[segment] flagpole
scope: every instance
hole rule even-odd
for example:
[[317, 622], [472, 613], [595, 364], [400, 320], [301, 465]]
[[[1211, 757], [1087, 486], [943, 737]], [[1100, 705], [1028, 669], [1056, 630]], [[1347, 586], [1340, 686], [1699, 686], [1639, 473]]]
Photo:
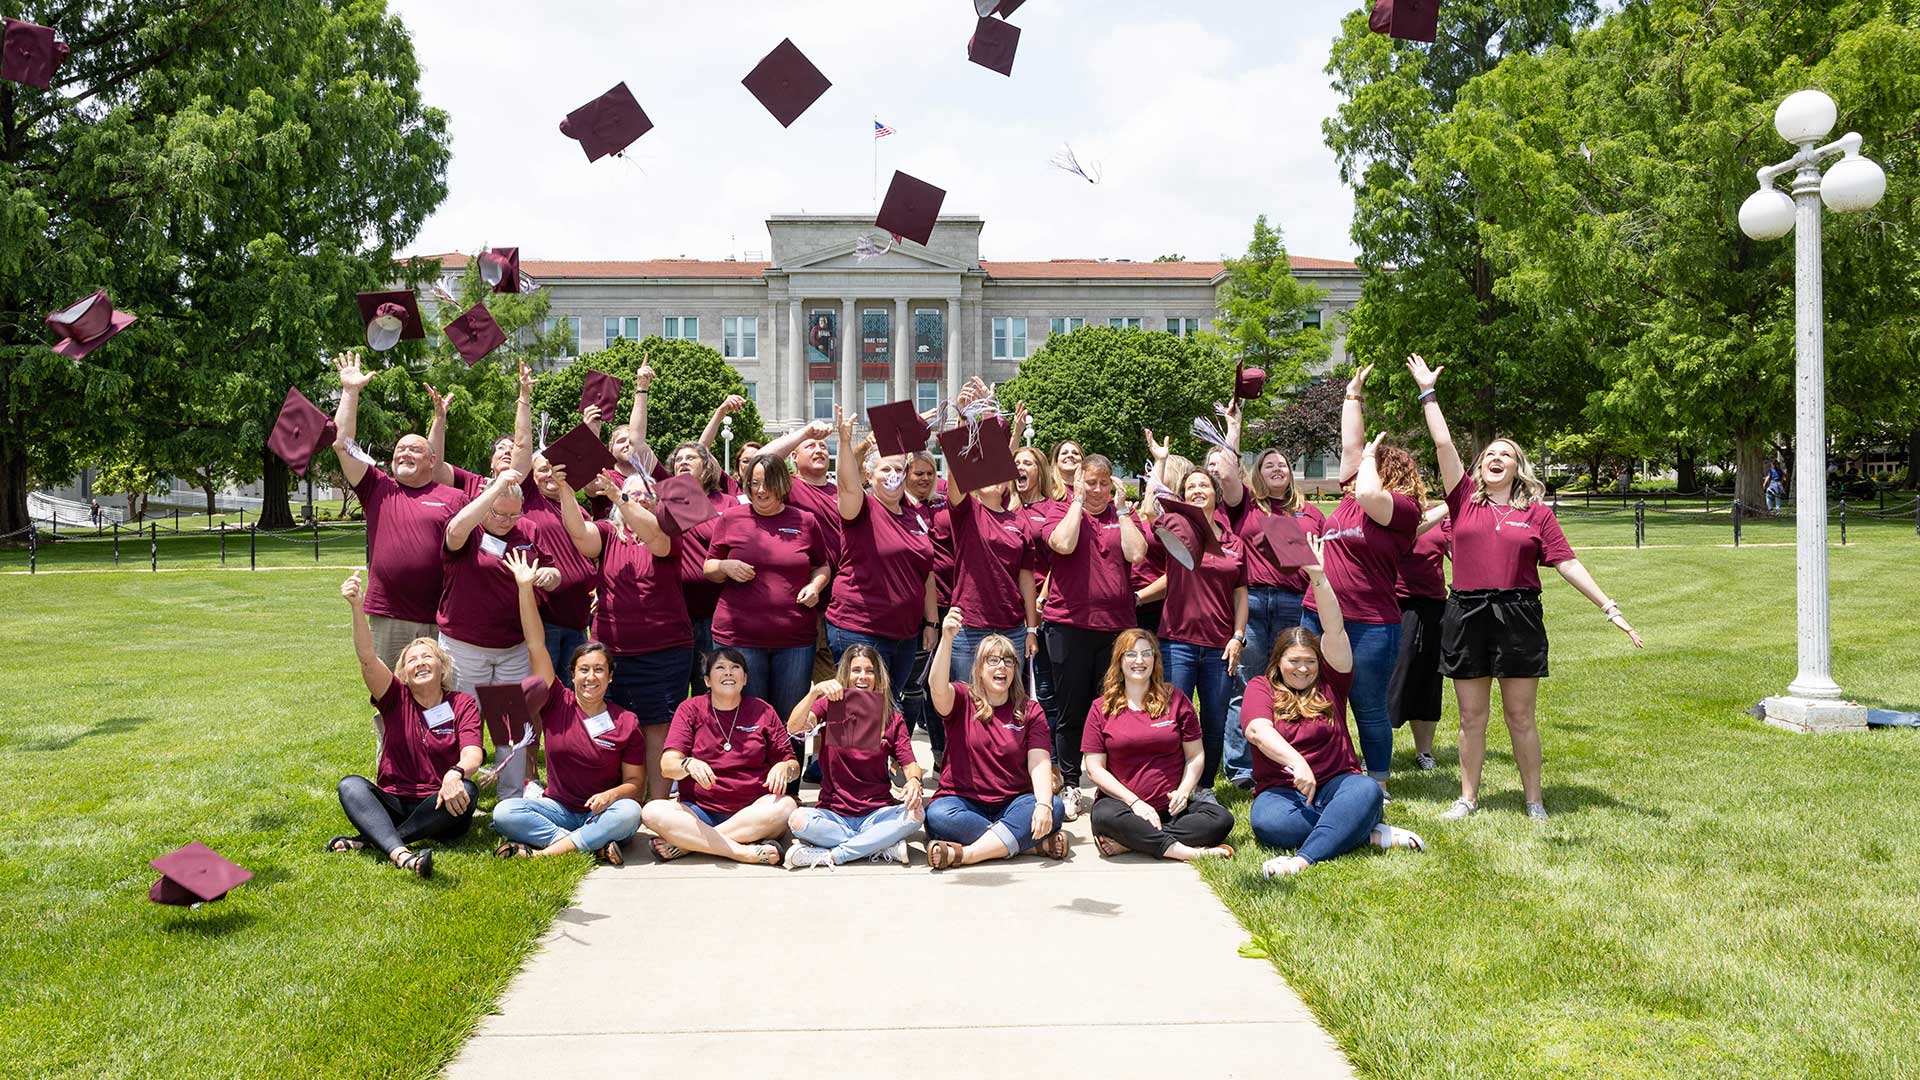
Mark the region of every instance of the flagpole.
[[877, 214], [877, 154], [878, 136], [874, 133], [878, 131], [879, 125], [876, 114], [873, 118], [874, 128], [869, 132], [873, 146], [873, 163], [871, 197], [872, 210]]

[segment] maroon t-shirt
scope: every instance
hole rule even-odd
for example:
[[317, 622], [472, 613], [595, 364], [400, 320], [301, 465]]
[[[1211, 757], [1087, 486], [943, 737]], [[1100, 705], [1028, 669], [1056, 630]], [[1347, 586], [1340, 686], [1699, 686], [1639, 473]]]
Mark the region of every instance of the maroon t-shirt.
[[797, 507], [811, 516], [820, 530], [821, 539], [828, 557], [828, 564], [838, 572], [840, 561], [843, 521], [839, 515], [837, 485], [831, 480], [819, 486], [812, 485], [795, 474], [792, 478], [791, 489], [787, 501], [788, 505]]
[[513, 575], [501, 561], [510, 552], [518, 550], [537, 565], [547, 565], [527, 525], [517, 521], [505, 534], [497, 537], [476, 525], [459, 551], [444, 550], [442, 584], [437, 620], [438, 629], [449, 638], [471, 645], [487, 648], [507, 648], [524, 642], [519, 617], [518, 588]]
[[594, 639], [604, 643], [616, 655], [639, 655], [664, 649], [689, 647], [693, 644], [692, 628], [681, 583], [681, 566], [676, 554], [656, 558], [644, 543], [632, 536], [623, 539], [618, 528], [608, 521], [594, 524], [603, 539], [597, 581], [599, 599], [594, 626]]
[[[561, 582], [554, 590], [538, 592], [540, 612], [544, 621], [576, 630], [585, 630], [593, 618], [593, 592], [598, 572], [593, 562], [580, 554], [566, 530], [559, 504], [528, 484], [521, 523], [531, 530], [535, 543], [543, 553], [542, 564], [560, 570]], [[555, 663], [563, 663], [565, 658], [555, 658]]]
[[1473, 478], [1466, 476], [1446, 496], [1453, 524], [1453, 588], [1461, 591], [1487, 589], [1540, 589], [1537, 566], [1553, 566], [1577, 557], [1561, 530], [1551, 506], [1535, 501], [1522, 510], [1488, 504], [1477, 504], [1471, 499], [1475, 489]]
[[1164, 815], [1168, 812], [1169, 796], [1179, 785], [1185, 766], [1184, 742], [1199, 742], [1202, 737], [1198, 716], [1187, 696], [1177, 688], [1170, 688], [1170, 699], [1166, 713], [1156, 718], [1143, 711], [1124, 707], [1116, 714], [1108, 716], [1101, 701], [1094, 701], [1083, 729], [1081, 752], [1107, 754], [1107, 770], [1133, 793]]
[[[819, 807], [846, 816], [863, 815], [894, 804], [890, 782], [888, 764], [889, 757], [903, 769], [917, 762], [901, 712], [892, 711], [884, 727], [882, 743], [866, 748], [850, 748], [838, 745], [824, 730], [817, 742], [820, 767]], [[812, 704], [811, 711], [816, 723], [825, 721], [834, 703], [821, 697]]]
[[1049, 587], [1043, 613], [1049, 623], [1099, 631], [1117, 631], [1136, 626], [1134, 592], [1130, 578], [1130, 565], [1123, 555], [1119, 517], [1112, 503], [1099, 515], [1083, 513], [1078, 541], [1072, 553], [1062, 555], [1051, 548], [1047, 541], [1073, 505], [1064, 501], [1051, 506], [1037, 546], [1050, 551]]
[[829, 554], [813, 516], [790, 504], [776, 514], [763, 516], [744, 504], [723, 512], [708, 547], [711, 559], [739, 559], [756, 568], [755, 578], [746, 582], [725, 581], [714, 612], [712, 630], [716, 644], [763, 648], [810, 646], [816, 642], [819, 606], [805, 607], [794, 599], [811, 578], [812, 568], [828, 564]]
[[440, 555], [447, 523], [469, 500], [457, 490], [433, 481], [420, 487], [404, 486], [378, 467], [369, 466], [353, 489], [365, 513], [368, 577], [363, 607], [367, 614], [414, 622], [433, 622], [441, 593], [442, 560]]
[[704, 789], [689, 778], [678, 782], [678, 799], [717, 815], [731, 816], [768, 793], [765, 783], [768, 772], [777, 762], [795, 759], [791, 739], [772, 706], [757, 698], [743, 697], [737, 709], [715, 711], [708, 694], [683, 700], [675, 712], [663, 747], [704, 761], [714, 772], [714, 786]]
[[1023, 512], [1009, 509], [993, 511], [975, 497], [944, 513], [951, 523], [954, 564], [953, 606], [961, 608], [967, 625], [974, 628], [1002, 630], [1024, 626], [1025, 611], [1019, 588], [1019, 571], [1028, 559], [1029, 538], [1022, 524]]
[[1443, 519], [1418, 537], [1407, 555], [1403, 556], [1399, 565], [1399, 578], [1396, 587], [1396, 597], [1400, 599], [1418, 598], [1444, 600], [1447, 593], [1443, 562], [1447, 556], [1451, 539], [1451, 517]]
[[470, 500], [478, 497], [491, 481], [491, 475], [483, 475], [474, 473], [456, 466], [452, 468], [455, 479], [453, 486], [459, 490]]
[[1033, 791], [1026, 755], [1031, 750], [1051, 751], [1051, 732], [1040, 705], [1029, 697], [1017, 716], [1010, 701], [994, 709], [990, 720], [984, 723], [974, 718], [969, 685], [953, 684], [954, 700], [953, 710], [943, 717], [946, 737], [945, 768], [941, 775], [939, 795], [955, 795], [983, 803], [1000, 804]]
[[1024, 506], [1017, 512], [1027, 539], [1028, 567], [1039, 579], [1044, 580], [1050, 570], [1053, 553], [1047, 543], [1048, 525], [1048, 516], [1055, 507], [1061, 505], [1060, 500], [1042, 500]]
[[[704, 577], [704, 563], [709, 554], [711, 540], [720, 519], [716, 516], [675, 538], [675, 550], [679, 558], [681, 582], [689, 617], [697, 621], [711, 620], [723, 586]], [[710, 493], [707, 498], [717, 514], [741, 504], [735, 496], [722, 491]]]
[[[1304, 758], [1321, 786], [1334, 776], [1349, 773], [1363, 773], [1352, 746], [1346, 719], [1346, 701], [1353, 675], [1322, 667], [1319, 692], [1331, 702], [1331, 710], [1325, 717], [1308, 720], [1280, 721], [1273, 717], [1273, 691], [1265, 675], [1248, 682], [1242, 702], [1241, 721], [1243, 733], [1254, 719], [1269, 719], [1278, 734]], [[1252, 752], [1255, 796], [1270, 789], [1293, 786], [1292, 772], [1255, 747]]]
[[1248, 581], [1244, 546], [1238, 537], [1229, 531], [1224, 539], [1222, 552], [1206, 553], [1197, 558], [1194, 569], [1188, 570], [1170, 558], [1166, 561], [1168, 583], [1158, 636], [1164, 640], [1224, 649], [1234, 632], [1236, 590], [1247, 587]]
[[607, 700], [590, 718], [574, 694], [556, 680], [541, 715], [541, 731], [547, 774], [545, 794], [576, 814], [587, 812], [587, 799], [622, 784], [622, 763], [645, 766], [645, 742], [634, 714]]
[[457, 765], [462, 747], [481, 746], [482, 718], [478, 703], [472, 696], [458, 692], [446, 692], [442, 702], [447, 706], [430, 721], [409, 690], [395, 676], [383, 696], [369, 699], [379, 710], [383, 731], [381, 753], [377, 767], [376, 785], [388, 794], [403, 798], [425, 798], [438, 792], [445, 774]]
[[[1393, 491], [1390, 524], [1383, 526], [1373, 520], [1350, 493], [1342, 497], [1322, 534], [1326, 542], [1322, 556], [1326, 576], [1337, 598], [1343, 618], [1350, 622], [1378, 624], [1399, 623], [1400, 612], [1394, 591], [1401, 557], [1411, 548], [1420, 517], [1420, 506], [1408, 495]], [[1317, 602], [1311, 590], [1305, 594], [1305, 608], [1317, 611]]]
[[[1227, 512], [1235, 532], [1241, 539], [1244, 554], [1248, 564], [1248, 583], [1250, 588], [1275, 588], [1302, 594], [1309, 592], [1310, 582], [1304, 570], [1297, 568], [1289, 571], [1281, 569], [1264, 534], [1265, 523], [1272, 514], [1260, 508], [1249, 491], [1237, 507], [1228, 507]], [[1305, 534], [1320, 535], [1325, 531], [1325, 514], [1313, 503], [1303, 503], [1301, 509], [1292, 513], [1296, 523]]]
[[906, 505], [898, 515], [888, 510], [874, 495], [866, 494], [857, 517], [843, 521], [839, 566], [827, 619], [844, 630], [895, 640], [917, 636], [923, 622], [926, 581], [933, 568], [934, 556], [929, 517], [923, 517], [917, 509]]
[[932, 502], [922, 505], [920, 509], [923, 515], [930, 515], [930, 529], [933, 541], [935, 558], [933, 572], [935, 577], [937, 610], [943, 612], [953, 605], [952, 600], [956, 583], [957, 566], [950, 506], [937, 494], [938, 505]]

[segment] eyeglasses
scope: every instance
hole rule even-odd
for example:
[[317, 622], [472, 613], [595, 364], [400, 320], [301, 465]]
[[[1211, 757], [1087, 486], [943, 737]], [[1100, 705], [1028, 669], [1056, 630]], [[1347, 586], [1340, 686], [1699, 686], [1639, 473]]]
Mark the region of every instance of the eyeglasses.
[[1155, 658], [1156, 654], [1150, 650], [1132, 650], [1121, 654], [1123, 659], [1130, 660], [1143, 660], [1150, 661]]
[[488, 516], [504, 520], [514, 520], [523, 515], [518, 511], [505, 513], [489, 509]]
[[1013, 656], [996, 655], [981, 658], [979, 662], [981, 666], [989, 668], [993, 667], [1012, 666], [1016, 665], [1016, 660]]

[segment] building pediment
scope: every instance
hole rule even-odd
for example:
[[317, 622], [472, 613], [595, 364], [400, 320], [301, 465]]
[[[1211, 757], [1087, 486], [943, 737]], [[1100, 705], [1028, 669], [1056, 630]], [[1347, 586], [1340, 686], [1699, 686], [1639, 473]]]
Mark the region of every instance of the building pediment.
[[845, 240], [801, 255], [780, 265], [774, 269], [791, 273], [813, 272], [896, 273], [907, 271], [954, 273], [974, 269], [962, 261], [943, 256], [910, 241], [893, 244], [883, 255], [861, 259], [855, 253], [858, 237]]

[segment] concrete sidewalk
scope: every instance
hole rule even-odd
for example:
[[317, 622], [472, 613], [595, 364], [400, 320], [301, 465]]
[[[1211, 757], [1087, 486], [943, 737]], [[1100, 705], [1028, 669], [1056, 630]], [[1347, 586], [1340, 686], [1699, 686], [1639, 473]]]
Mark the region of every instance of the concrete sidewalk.
[[594, 871], [510, 987], [498, 1014], [487, 1018], [447, 1071], [455, 1078], [600, 1077], [780, 1077], [784, 1080], [913, 1074], [917, 1077], [1312, 1078], [1353, 1076], [1341, 1053], [1269, 963], [1236, 955], [1245, 934], [1190, 867], [1139, 856], [1099, 857], [1084, 817], [1068, 825], [1073, 855], [1061, 864], [1033, 856], [932, 874], [916, 841], [912, 868], [866, 864], [799, 871], [723, 863], [700, 855], [655, 865], [642, 837], [629, 847], [633, 864]]

